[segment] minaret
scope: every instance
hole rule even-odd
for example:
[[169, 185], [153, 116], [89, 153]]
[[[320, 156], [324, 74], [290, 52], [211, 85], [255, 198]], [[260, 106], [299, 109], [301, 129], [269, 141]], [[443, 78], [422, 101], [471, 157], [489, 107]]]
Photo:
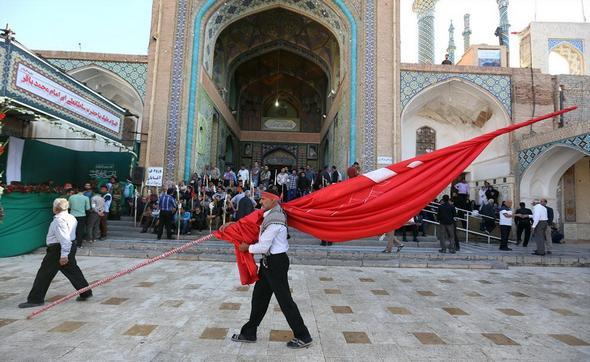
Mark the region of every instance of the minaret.
[[434, 10], [437, 0], [414, 0], [413, 6], [413, 10], [418, 16], [418, 62], [421, 63], [432, 64], [434, 61]]
[[463, 35], [464, 43], [464, 48], [463, 52], [466, 53], [470, 46], [470, 36], [472, 32], [471, 33], [470, 24], [470, 13], [469, 15], [468, 13], [464, 15], [464, 30], [462, 34]]
[[456, 47], [454, 41], [454, 27], [451, 19], [450, 25], [448, 30], [449, 32], [449, 39], [448, 43], [447, 52], [449, 56], [449, 60], [454, 64], [455, 62], [455, 58], [454, 56]]
[[509, 0], [497, 0], [498, 8], [500, 16], [500, 22], [499, 27], [501, 31], [499, 35], [500, 39], [500, 44], [505, 46], [509, 49], [509, 31], [510, 25], [508, 22], [508, 8]]

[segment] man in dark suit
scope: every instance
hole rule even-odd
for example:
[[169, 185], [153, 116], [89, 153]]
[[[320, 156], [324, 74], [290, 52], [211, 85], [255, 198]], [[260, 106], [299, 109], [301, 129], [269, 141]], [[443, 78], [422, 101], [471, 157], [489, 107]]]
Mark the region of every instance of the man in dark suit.
[[547, 219], [548, 217], [547, 225], [545, 243], [545, 249], [547, 254], [551, 254], [553, 252], [551, 251], [552, 243], [551, 230], [552, 226], [554, 226], [553, 222], [554, 220], [554, 210], [550, 207], [547, 204], [547, 200], [542, 198], [540, 203], [547, 209]]
[[[517, 246], [523, 241], [523, 247], [527, 247], [530, 237], [531, 232], [532, 218], [528, 215], [532, 215], [532, 210], [524, 206], [526, 206], [524, 202], [519, 203], [520, 208], [515, 211], [515, 221], [517, 228]], [[521, 239], [524, 230], [524, 240]]]

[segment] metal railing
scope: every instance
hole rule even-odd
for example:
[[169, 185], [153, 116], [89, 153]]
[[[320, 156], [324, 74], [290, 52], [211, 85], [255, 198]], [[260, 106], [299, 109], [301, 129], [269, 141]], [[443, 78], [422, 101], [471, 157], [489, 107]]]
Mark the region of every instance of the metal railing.
[[[465, 227], [456, 226], [456, 230], [464, 231], [465, 235], [465, 242], [469, 244], [469, 236], [470, 234], [483, 237], [487, 239], [487, 243], [490, 244], [492, 239], [500, 241], [501, 238], [486, 232], [486, 233], [473, 230], [469, 230], [469, 218], [481, 219], [480, 224], [485, 218], [494, 220], [495, 225], [500, 221], [498, 219], [485, 215], [478, 214], [474, 215], [472, 211], [455, 207], [456, 210], [464, 213], [465, 217], [464, 218], [457, 216], [455, 217], [455, 221], [465, 221]], [[424, 212], [429, 213], [433, 215], [437, 215], [437, 212], [431, 209], [438, 209], [439, 203], [431, 202], [427, 207], [422, 210]], [[434, 220], [423, 218], [422, 222], [426, 222], [430, 224], [436, 225], [440, 225], [440, 223]], [[435, 228], [434, 235], [436, 237], [437, 228]], [[509, 242], [514, 243], [514, 242], [509, 240]]]

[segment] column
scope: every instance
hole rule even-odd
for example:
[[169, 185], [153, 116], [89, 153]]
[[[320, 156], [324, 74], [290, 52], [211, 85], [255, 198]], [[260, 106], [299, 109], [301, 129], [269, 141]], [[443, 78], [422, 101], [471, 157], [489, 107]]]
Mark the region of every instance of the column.
[[498, 8], [500, 16], [500, 21], [499, 28], [501, 29], [500, 38], [500, 44], [505, 46], [509, 49], [509, 29], [510, 25], [508, 22], [508, 8], [509, 0], [497, 0]]
[[449, 56], [449, 60], [454, 64], [455, 64], [455, 51], [456, 47], [454, 41], [454, 27], [452, 22], [451, 20], [450, 25], [448, 30], [449, 34], [449, 39], [448, 43], [447, 52]]
[[470, 46], [470, 36], [472, 32], [471, 33], [470, 24], [470, 13], [469, 15], [468, 13], [464, 15], [464, 30], [462, 34], [464, 43], [464, 48], [463, 52], [466, 53]]
[[434, 61], [434, 13], [436, 2], [439, 0], [415, 0], [413, 4], [413, 10], [418, 16], [418, 62], [424, 64], [432, 64]]

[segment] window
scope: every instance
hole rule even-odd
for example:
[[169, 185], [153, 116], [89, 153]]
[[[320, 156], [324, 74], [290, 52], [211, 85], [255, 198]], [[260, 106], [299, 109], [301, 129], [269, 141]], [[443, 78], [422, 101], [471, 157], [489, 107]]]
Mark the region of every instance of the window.
[[429, 127], [420, 127], [416, 132], [416, 156], [431, 152], [435, 150], [436, 146], [436, 131]]

